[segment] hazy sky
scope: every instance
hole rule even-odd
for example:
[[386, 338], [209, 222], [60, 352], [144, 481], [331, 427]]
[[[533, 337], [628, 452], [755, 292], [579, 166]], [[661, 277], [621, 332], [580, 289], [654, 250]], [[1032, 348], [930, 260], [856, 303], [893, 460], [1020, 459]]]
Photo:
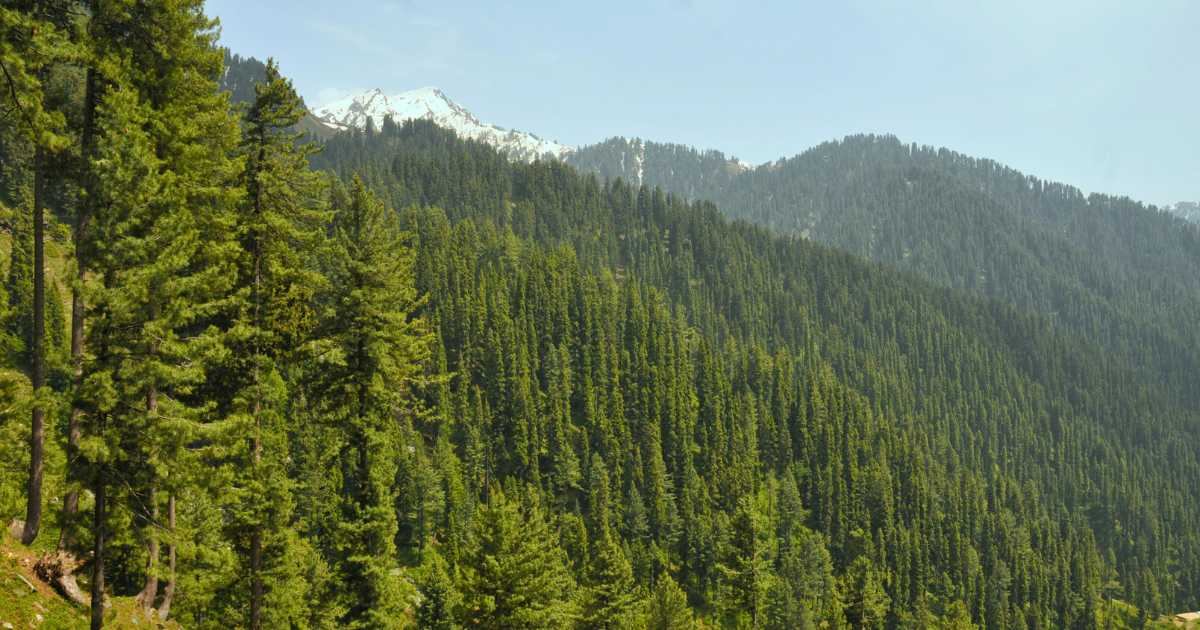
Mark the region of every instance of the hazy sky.
[[716, 148], [754, 164], [793, 155], [819, 142], [858, 132], [890, 132], [907, 141], [949, 147], [972, 155], [994, 158], [1026, 172], [1093, 191], [1115, 193], [1158, 204], [1200, 198], [1200, 3], [1191, 0], [1053, 1], [740, 2], [711, 0], [644, 0], [640, 2], [491, 2], [351, 0], [327, 1], [208, 0], [207, 12], [222, 19], [223, 43], [242, 55], [274, 56], [312, 107], [350, 90], [378, 87], [390, 93], [433, 85], [486, 121], [581, 146], [619, 135]]

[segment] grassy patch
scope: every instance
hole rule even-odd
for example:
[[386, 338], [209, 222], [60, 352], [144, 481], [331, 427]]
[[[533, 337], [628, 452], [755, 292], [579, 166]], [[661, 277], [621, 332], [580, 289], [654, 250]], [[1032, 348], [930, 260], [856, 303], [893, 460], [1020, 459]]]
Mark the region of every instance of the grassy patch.
[[[71, 630], [89, 627], [89, 610], [76, 606], [59, 595], [53, 588], [37, 579], [32, 570], [39, 553], [21, 545], [6, 533], [0, 534], [0, 629], [7, 628], [4, 624], [11, 624], [14, 630], [36, 629], [43, 630]], [[118, 629], [139, 629], [160, 628], [168, 630], [176, 630], [180, 627], [172, 621], [162, 623], [152, 619], [134, 605], [133, 599], [128, 596], [112, 599], [112, 605], [106, 615], [106, 627]], [[57, 539], [49, 532], [44, 532], [38, 539]]]

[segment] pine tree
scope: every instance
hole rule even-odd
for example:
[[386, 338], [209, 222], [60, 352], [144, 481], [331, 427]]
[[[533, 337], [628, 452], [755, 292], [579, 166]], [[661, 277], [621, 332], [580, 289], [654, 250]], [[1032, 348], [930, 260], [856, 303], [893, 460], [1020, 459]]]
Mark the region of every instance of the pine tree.
[[815, 628], [810, 612], [796, 597], [789, 585], [783, 579], [772, 579], [766, 593], [763, 617], [762, 627], [768, 630], [811, 630]]
[[349, 609], [342, 622], [349, 627], [390, 627], [398, 624], [401, 605], [394, 539], [398, 528], [395, 506], [395, 480], [401, 440], [399, 416], [418, 414], [414, 389], [421, 384], [424, 363], [430, 359], [430, 338], [423, 320], [413, 315], [421, 301], [413, 285], [413, 255], [398, 224], [397, 214], [386, 208], [356, 177], [344, 202], [335, 194], [335, 211], [325, 273], [332, 288], [320, 333], [325, 350], [313, 368], [314, 411], [326, 421], [341, 428], [338, 463], [341, 479], [340, 519], [333, 537], [338, 556], [336, 566], [350, 597]]
[[[109, 33], [137, 63], [126, 80], [106, 92], [99, 114], [100, 130], [94, 162], [97, 204], [104, 209], [95, 216], [94, 283], [86, 300], [93, 324], [88, 341], [94, 358], [86, 365], [83, 389], [90, 416], [80, 443], [81, 454], [93, 464], [93, 491], [96, 495], [94, 576], [103, 573], [106, 510], [116, 507], [115, 498], [128, 498], [140, 524], [146, 552], [144, 586], [137, 597], [140, 606], [169, 614], [176, 588], [176, 546], [172, 518], [182, 490], [197, 482], [198, 462], [187, 447], [206, 418], [207, 402], [195, 399], [217, 357], [222, 354], [222, 331], [213, 323], [225, 308], [235, 279], [237, 247], [233, 237], [237, 163], [232, 159], [239, 129], [224, 97], [213, 89], [221, 54], [212, 47], [213, 23], [203, 15], [199, 1], [182, 3], [164, 0], [125, 8]], [[93, 579], [93, 624], [100, 623], [103, 580]], [[168, 567], [160, 569], [160, 532], [166, 532]], [[165, 574], [167, 583], [158, 604], [159, 580]]]
[[[7, 283], [0, 284], [0, 356], [8, 359], [4, 365], [11, 365], [21, 345], [18, 336], [11, 333], [7, 325], [11, 315]], [[12, 214], [0, 204], [0, 221], [12, 223]]]
[[452, 612], [458, 605], [458, 597], [449, 575], [447, 564], [434, 547], [425, 550], [421, 569], [422, 575], [419, 586], [422, 598], [416, 612], [416, 620], [419, 628], [423, 630], [451, 630], [457, 626], [454, 621]]
[[669, 575], [664, 575], [659, 578], [648, 604], [647, 630], [691, 630], [696, 627], [693, 615], [688, 606], [686, 594]]
[[[263, 82], [255, 86], [255, 98], [245, 115], [241, 152], [246, 162], [242, 180], [246, 195], [238, 216], [237, 235], [243, 249], [238, 274], [237, 313], [226, 342], [232, 350], [223, 386], [237, 391], [230, 410], [235, 421], [230, 428], [236, 452], [244, 450], [238, 484], [239, 500], [230, 529], [232, 539], [249, 543], [242, 553], [249, 575], [249, 628], [276, 627], [295, 623], [283, 611], [305, 615], [295, 604], [307, 601], [302, 576], [281, 574], [293, 566], [286, 559], [295, 552], [287, 547], [298, 540], [291, 533], [293, 504], [291, 482], [287, 474], [288, 440], [284, 415], [289, 396], [285, 361], [307, 340], [311, 317], [306, 308], [307, 298], [323, 279], [305, 253], [317, 251], [325, 222], [319, 176], [309, 169], [307, 159], [313, 148], [300, 143], [300, 136], [292, 131], [306, 111], [290, 82], [282, 77], [273, 59], [268, 61]], [[268, 601], [281, 606], [277, 611], [269, 608]]]
[[30, 438], [29, 473], [26, 492], [26, 515], [21, 541], [30, 545], [38, 535], [41, 521], [44, 466], [45, 417], [50, 395], [46, 388], [46, 355], [45, 208], [51, 156], [67, 147], [64, 116], [48, 106], [44, 83], [52, 67], [71, 57], [72, 51], [65, 29], [69, 23], [67, 4], [60, 2], [16, 2], [13, 6], [0, 8], [0, 56], [6, 109], [15, 113], [22, 136], [34, 146], [32, 200], [31, 316], [26, 337], [30, 379], [34, 394]]
[[[72, 390], [70, 414], [68, 419], [66, 447], [67, 463], [66, 478], [68, 483], [60, 521], [61, 529], [58, 550], [60, 558], [77, 551], [80, 524], [78, 520], [80, 490], [80, 472], [79, 445], [84, 410], [81, 396], [83, 383], [86, 306], [84, 299], [84, 288], [89, 270], [89, 235], [91, 219], [96, 210], [96, 180], [92, 166], [95, 160], [97, 125], [97, 110], [102, 89], [98, 61], [104, 55], [95, 44], [100, 39], [106, 13], [101, 3], [88, 2], [91, 13], [85, 33], [90, 37], [93, 45], [87, 48], [90, 58], [84, 71], [84, 90], [79, 135], [79, 165], [74, 176], [80, 193], [74, 212], [72, 231], [74, 274], [71, 284], [70, 360], [72, 375]], [[67, 592], [79, 592], [72, 569], [64, 565], [59, 580], [60, 588]]]
[[575, 583], [566, 568], [565, 559], [557, 543], [558, 537], [550, 530], [539, 507], [532, 505], [523, 509], [495, 487], [489, 494], [489, 503], [481, 508], [476, 518], [476, 538], [474, 548], [462, 562], [459, 590], [464, 597], [457, 616], [464, 626], [495, 630], [514, 628], [546, 629], [568, 627], [576, 620]]
[[772, 578], [770, 566], [771, 553], [769, 533], [759, 507], [753, 497], [746, 496], [739, 499], [734, 519], [730, 524], [730, 541], [723, 553], [724, 557], [719, 567], [721, 575], [721, 605], [730, 619], [742, 619], [741, 623], [748, 623], [753, 627], [759, 627], [768, 587]]
[[85, 439], [79, 444], [83, 456], [94, 467], [92, 489], [95, 496], [93, 532], [95, 557], [92, 575], [92, 628], [99, 628], [103, 622], [104, 572], [108, 521], [109, 487], [129, 485], [139, 440], [131, 440], [126, 425], [146, 430], [147, 413], [141, 402], [148, 399], [143, 382], [134, 381], [130, 355], [134, 355], [125, 331], [144, 327], [144, 307], [135, 290], [125, 294], [122, 287], [148, 263], [146, 252], [154, 221], [151, 206], [159, 190], [159, 161], [154, 157], [153, 142], [146, 129], [150, 116], [131, 89], [110, 91], [102, 106], [101, 123], [111, 135], [99, 146], [97, 171], [106, 200], [123, 213], [107, 213], [97, 228], [111, 248], [101, 249], [96, 271], [104, 278], [89, 295], [93, 325], [89, 332], [89, 345], [94, 348], [93, 360], [88, 364], [83, 396], [87, 401], [90, 421]]
[[589, 568], [588, 587], [585, 593], [582, 622], [586, 627], [602, 629], [628, 628], [633, 626], [633, 615], [638, 603], [638, 589], [633, 579], [632, 570], [623, 550], [610, 536], [593, 544], [593, 558]]
[[850, 622], [859, 628], [883, 628], [891, 602], [884, 588], [883, 577], [867, 555], [862, 555], [855, 559], [847, 569], [843, 577], [847, 609], [846, 613]]
[[3, 323], [7, 333], [20, 343], [17, 356], [12, 357], [13, 362], [27, 372], [30, 364], [33, 335], [33, 253], [32, 218], [28, 212], [19, 210], [15, 213], [11, 223], [12, 236], [5, 287], [8, 296], [7, 305], [10, 314]]

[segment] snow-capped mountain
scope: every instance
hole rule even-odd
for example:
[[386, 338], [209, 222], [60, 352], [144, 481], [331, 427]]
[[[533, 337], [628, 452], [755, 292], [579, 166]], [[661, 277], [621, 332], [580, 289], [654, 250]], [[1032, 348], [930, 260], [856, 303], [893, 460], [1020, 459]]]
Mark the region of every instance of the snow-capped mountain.
[[386, 116], [390, 115], [396, 123], [411, 119], [427, 119], [441, 126], [455, 131], [459, 136], [488, 143], [506, 152], [513, 158], [529, 161], [548, 155], [560, 160], [575, 149], [530, 133], [506, 129], [480, 121], [472, 113], [452, 101], [440, 89], [427, 87], [388, 96], [378, 89], [349, 96], [314, 109], [313, 114], [324, 124], [332, 129], [365, 128], [369, 117], [377, 127], [381, 126]]
[[1180, 202], [1168, 207], [1164, 208], [1173, 214], [1193, 223], [1200, 223], [1200, 203], [1196, 202]]

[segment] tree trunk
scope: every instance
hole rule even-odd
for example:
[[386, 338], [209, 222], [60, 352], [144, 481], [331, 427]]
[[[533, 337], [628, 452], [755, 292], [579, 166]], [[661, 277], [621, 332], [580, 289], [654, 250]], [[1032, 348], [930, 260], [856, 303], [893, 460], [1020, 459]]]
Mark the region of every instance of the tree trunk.
[[[147, 564], [145, 585], [135, 600], [136, 604], [148, 611], [152, 611], [157, 595], [159, 577], [158, 576], [159, 538], [158, 536], [159, 514], [155, 484], [151, 482], [148, 492], [147, 501], [149, 505], [149, 525], [147, 529]], [[156, 416], [158, 398], [157, 385], [152, 381], [146, 394], [146, 404], [147, 416], [152, 422]], [[150, 356], [155, 356], [158, 348], [156, 342], [151, 344]], [[157, 316], [157, 307], [151, 306], [151, 319]]]
[[[78, 445], [81, 435], [81, 426], [83, 411], [80, 395], [83, 382], [83, 364], [85, 321], [85, 306], [82, 291], [87, 266], [86, 255], [87, 240], [86, 235], [94, 199], [92, 180], [84, 165], [83, 188], [88, 194], [77, 207], [73, 235], [75, 263], [75, 279], [72, 288], [71, 337], [70, 341], [74, 391], [67, 433], [67, 479], [71, 480], [73, 472], [78, 465]], [[95, 112], [97, 104], [97, 73], [90, 67], [86, 72], [84, 117], [81, 141], [81, 150], [84, 160], [89, 159], [94, 148], [95, 132]], [[72, 483], [64, 500], [62, 526], [58, 547], [59, 552], [67, 551], [74, 543], [73, 536], [74, 519], [78, 511], [79, 489]], [[63, 579], [75, 580], [72, 575], [64, 575]]]
[[[258, 342], [262, 331], [261, 310], [262, 259], [261, 235], [256, 233], [253, 238], [253, 276], [252, 283], [253, 315], [256, 334], [254, 338], [255, 350], [253, 379], [254, 377], [255, 398], [253, 406], [254, 429], [253, 444], [253, 474], [257, 477], [260, 473], [262, 453], [262, 435], [261, 416], [262, 410], [261, 367], [262, 353]], [[262, 548], [263, 524], [256, 521], [251, 538], [250, 562], [251, 576], [250, 630], [261, 630], [261, 612], [264, 588], [262, 577]], [[262, 194], [258, 187], [257, 176], [252, 181], [256, 222], [262, 222]], [[266, 139], [260, 133], [258, 162], [260, 166], [265, 158]]]
[[150, 505], [150, 522], [148, 528], [146, 576], [144, 587], [137, 595], [135, 601], [138, 606], [148, 611], [152, 611], [157, 595], [159, 578], [158, 573], [158, 562], [159, 548], [158, 525], [159, 513], [155, 488], [151, 487], [148, 494], [148, 501]]
[[[250, 563], [252, 583], [251, 587], [250, 630], [261, 630], [261, 612], [264, 588], [262, 577], [262, 523], [256, 523], [251, 538]], [[262, 448], [260, 420], [261, 404], [260, 400], [256, 400], [254, 406], [254, 415], [256, 424], [253, 448], [253, 461], [256, 475], [260, 464]]]
[[31, 366], [31, 382], [35, 398], [32, 414], [32, 423], [30, 441], [30, 461], [25, 524], [21, 539], [23, 544], [30, 545], [36, 538], [39, 531], [42, 507], [42, 492], [44, 465], [44, 430], [45, 410], [40, 391], [45, 385], [45, 279], [44, 256], [44, 177], [45, 159], [44, 150], [39, 146], [36, 150], [34, 166], [33, 217], [34, 228], [33, 287], [33, 330]]
[[95, 498], [93, 528], [94, 543], [93, 548], [93, 559], [91, 581], [91, 630], [101, 630], [103, 625], [104, 607], [103, 603], [104, 593], [104, 551], [106, 519], [106, 492], [105, 483], [102, 472], [95, 486]]
[[158, 611], [161, 620], [165, 621], [168, 617], [176, 587], [176, 550], [177, 542], [175, 537], [176, 527], [176, 499], [173, 492], [168, 499], [168, 529], [170, 536], [168, 544], [168, 580], [164, 590], [163, 599]]
[[261, 630], [261, 607], [263, 596], [262, 565], [262, 539], [261, 526], [256, 526], [251, 538], [251, 558], [252, 584], [250, 618], [249, 630]]
[[85, 608], [88, 604], [88, 598], [79, 587], [73, 573], [83, 564], [75, 555], [64, 551], [56, 551], [40, 557], [34, 566], [35, 574], [46, 583], [56, 587], [62, 595], [78, 606]]

